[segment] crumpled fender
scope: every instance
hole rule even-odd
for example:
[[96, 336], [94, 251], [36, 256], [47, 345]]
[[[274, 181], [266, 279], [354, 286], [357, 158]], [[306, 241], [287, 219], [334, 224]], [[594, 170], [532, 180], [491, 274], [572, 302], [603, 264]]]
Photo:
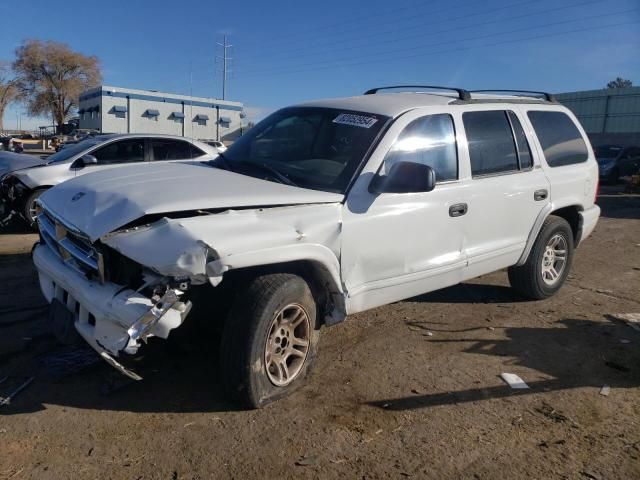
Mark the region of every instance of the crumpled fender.
[[321, 204], [235, 210], [178, 219], [163, 218], [149, 225], [114, 232], [104, 236], [101, 241], [131, 259], [165, 276], [189, 278], [193, 284], [211, 283], [214, 287], [221, 282], [227, 270], [302, 260], [311, 261], [329, 288], [336, 311], [334, 317], [327, 319], [331, 324], [340, 321], [344, 310], [344, 296], [340, 278], [339, 253], [339, 243], [341, 227], [341, 203]]

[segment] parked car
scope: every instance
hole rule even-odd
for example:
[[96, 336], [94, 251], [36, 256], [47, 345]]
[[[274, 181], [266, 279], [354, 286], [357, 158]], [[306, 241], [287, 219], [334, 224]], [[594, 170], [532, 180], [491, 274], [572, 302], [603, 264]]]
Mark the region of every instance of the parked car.
[[213, 147], [220, 153], [226, 152], [227, 148], [223, 142], [215, 140], [201, 140], [205, 143]]
[[115, 134], [94, 136], [65, 148], [47, 158], [42, 164], [5, 173], [0, 182], [0, 203], [4, 203], [5, 212], [17, 214], [35, 228], [36, 201], [47, 189], [64, 181], [88, 173], [135, 163], [151, 163], [157, 161], [208, 160], [216, 157], [218, 153], [215, 149], [205, 144], [182, 137], [164, 135], [138, 134]]
[[559, 291], [569, 273], [575, 248], [592, 233], [601, 212], [594, 202], [598, 181], [598, 167], [586, 135], [574, 115], [548, 95], [541, 99], [520, 95], [487, 95], [456, 89], [440, 94], [425, 86], [426, 93], [380, 94], [377, 88], [362, 96], [317, 101], [279, 110], [255, 126], [214, 161], [127, 167], [91, 174], [61, 184], [40, 197], [38, 220], [42, 241], [32, 252], [44, 296], [52, 305], [52, 322], [62, 338], [74, 328], [108, 363], [132, 378], [141, 379], [128, 360], [141, 351], [149, 337], [165, 338], [182, 325], [192, 309], [200, 308], [209, 323], [221, 327], [220, 366], [223, 383], [230, 395], [251, 407], [260, 407], [286, 395], [303, 382], [315, 362], [321, 326], [340, 324], [347, 315], [443, 288], [506, 267], [513, 290], [527, 298], [544, 299]]
[[594, 152], [599, 166], [599, 174], [600, 178], [613, 183], [619, 182], [620, 177], [629, 176], [640, 173], [640, 147], [625, 147], [618, 145], [602, 145], [594, 148]]
[[57, 135], [52, 139], [52, 143], [56, 151], [59, 151], [66, 146], [77, 143], [90, 137], [102, 134], [98, 130], [94, 129], [73, 129], [69, 134], [63, 135]]

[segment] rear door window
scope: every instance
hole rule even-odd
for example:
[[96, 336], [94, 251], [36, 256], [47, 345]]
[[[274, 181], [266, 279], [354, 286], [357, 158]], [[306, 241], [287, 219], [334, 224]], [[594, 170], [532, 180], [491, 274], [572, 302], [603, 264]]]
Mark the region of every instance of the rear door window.
[[528, 117], [532, 124], [543, 150], [547, 164], [551, 167], [556, 167], [580, 163], [587, 161], [588, 157], [588, 152], [587, 147], [578, 129], [569, 116], [562, 112], [550, 111], [528, 111]]
[[141, 162], [144, 161], [144, 139], [130, 139], [128, 140], [116, 141], [96, 150], [92, 153], [101, 165], [110, 164]]
[[153, 156], [153, 160], [158, 161], [188, 159], [195, 158], [203, 154], [201, 150], [187, 142], [179, 140], [163, 139], [151, 139], [151, 148]]
[[465, 112], [462, 116], [468, 142], [472, 173], [473, 177], [514, 171], [518, 171], [518, 156], [510, 122], [506, 111], [499, 110], [495, 111], [485, 111]]

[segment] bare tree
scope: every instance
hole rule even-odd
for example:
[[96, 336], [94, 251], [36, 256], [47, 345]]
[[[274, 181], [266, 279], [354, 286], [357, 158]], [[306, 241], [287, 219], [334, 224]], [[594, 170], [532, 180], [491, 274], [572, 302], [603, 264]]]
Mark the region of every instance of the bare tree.
[[26, 101], [29, 113], [33, 115], [51, 115], [59, 128], [79, 104], [79, 96], [84, 90], [99, 85], [102, 79], [98, 59], [94, 56], [87, 56], [73, 51], [65, 44], [50, 41], [44, 42], [37, 40], [28, 40], [16, 49], [16, 57], [13, 66], [16, 76], [16, 83], [19, 91]]
[[3, 119], [7, 106], [16, 100], [18, 95], [18, 91], [15, 80], [14, 80], [9, 63], [5, 61], [0, 61], [0, 131], [4, 130]]
[[631, 80], [620, 78], [622, 77], [617, 77], [615, 80], [608, 82], [607, 87], [609, 89], [623, 88], [632, 87], [633, 85]]

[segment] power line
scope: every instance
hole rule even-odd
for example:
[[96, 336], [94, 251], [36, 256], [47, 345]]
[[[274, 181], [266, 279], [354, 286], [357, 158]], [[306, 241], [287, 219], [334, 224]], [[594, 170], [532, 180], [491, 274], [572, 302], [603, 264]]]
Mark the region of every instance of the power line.
[[[570, 5], [512, 16], [464, 25], [455, 25], [459, 28], [472, 28], [530, 17], [542, 15], [601, 2], [601, 0], [589, 0]], [[365, 43], [350, 44], [341, 48], [341, 52], [358, 49], [364, 46], [370, 47], [380, 43], [388, 44], [410, 39], [431, 37], [443, 33], [447, 33], [451, 31], [450, 27], [438, 30], [431, 30], [427, 32], [420, 32], [410, 35], [395, 36], [389, 40], [383, 39], [376, 42], [368, 41]], [[289, 52], [302, 51], [304, 53], [288, 56], [284, 56], [282, 60], [288, 60], [296, 58], [304, 57], [310, 54], [306, 47], [295, 49]], [[445, 24], [452, 21], [456, 22], [465, 16], [460, 17], [453, 17], [451, 20], [445, 21], [432, 22], [435, 24]], [[272, 62], [284, 53], [281, 50], [280, 55], [270, 56], [267, 59]], [[418, 27], [422, 30], [431, 24], [427, 23]], [[386, 33], [393, 33], [396, 31], [392, 30], [387, 32], [381, 32], [382, 36]], [[325, 46], [343, 42], [331, 42], [324, 45]], [[402, 31], [415, 30], [415, 28], [409, 28]], [[523, 3], [540, 3], [536, 1]], [[332, 52], [326, 51], [325, 53], [330, 55]], [[247, 71], [253, 71], [258, 70], [255, 68]], [[242, 73], [242, 68], [238, 70]], [[478, 14], [468, 15], [475, 16]], [[380, 34], [375, 35], [377, 38]]]
[[[436, 13], [455, 11], [456, 13], [451, 16], [426, 22], [413, 26], [403, 26], [402, 30], [406, 32], [412, 30], [421, 30], [431, 25], [436, 25], [468, 18], [492, 14], [502, 10], [514, 8], [530, 4], [540, 4], [540, 0], [523, 0], [516, 2], [489, 9], [484, 8], [480, 11], [460, 15], [460, 8], [456, 6], [435, 11], [421, 12], [422, 13], [415, 12], [408, 18], [412, 20], [416, 20], [426, 16], [431, 17]], [[354, 32], [353, 28], [343, 32], [346, 36], [345, 39], [343, 34], [336, 38], [335, 35], [331, 41], [322, 41], [313, 45], [308, 45], [290, 50], [285, 50], [279, 49], [281, 54], [290, 51], [309, 51], [309, 46], [325, 46], [342, 44], [352, 38], [359, 39], [364, 38], [361, 31]], [[386, 28], [388, 29], [376, 30], [370, 37], [379, 37], [386, 34], [396, 35], [399, 27]], [[402, 19], [391, 20], [387, 18], [379, 24], [389, 26], [404, 20], [404, 16]], [[252, 54], [243, 54], [243, 58], [251, 58]], [[262, 49], [269, 43], [259, 45]], [[253, 57], [259, 56], [261, 53], [254, 53]], [[376, 26], [376, 24], [369, 24], [368, 27]], [[291, 43], [291, 39], [287, 39], [288, 43]]]
[[580, 32], [598, 30], [620, 26], [640, 24], [638, 19], [633, 21], [623, 22], [597, 26], [593, 26], [577, 29], [531, 36], [480, 45], [473, 45], [420, 53], [410, 55], [398, 56], [388, 59], [379, 59], [368, 61], [349, 62], [330, 66], [319, 66], [304, 69], [285, 71], [280, 71], [265, 74], [263, 73], [253, 74], [253, 76], [261, 76], [270, 75], [275, 76], [284, 74], [299, 73], [321, 69], [329, 68], [348, 67], [379, 63], [383, 61], [387, 62], [401, 60], [426, 57], [433, 55], [457, 52], [481, 48], [519, 43], [524, 41], [567, 35]]
[[[271, 45], [275, 43], [289, 42], [293, 38], [301, 36], [307, 36], [311, 33], [320, 31], [331, 30], [335, 27], [343, 25], [353, 25], [355, 21], [371, 18], [384, 17], [388, 19], [389, 14], [394, 14], [400, 11], [416, 8], [414, 4], [410, 5], [398, 6], [371, 14], [353, 17], [331, 24], [318, 26], [300, 31], [270, 37], [271, 41], [248, 43], [249, 46], [254, 45], [262, 48], [266, 45]], [[447, 8], [433, 11], [429, 14], [439, 13], [443, 11], [449, 11], [458, 7], [449, 7]], [[462, 1], [455, 4], [458, 5], [466, 3]], [[413, 14], [406, 18], [414, 18]], [[426, 1], [420, 5], [427, 5]]]
[[[346, 61], [371, 57], [376, 57], [374, 64], [387, 59], [381, 57], [385, 55], [392, 55], [396, 58], [395, 54], [410, 51], [420, 50], [426, 47], [431, 47], [466, 41], [472, 41], [502, 35], [516, 33], [559, 25], [568, 24], [595, 18], [602, 18], [634, 12], [638, 12], [637, 8], [603, 15], [599, 14], [564, 21], [548, 23], [534, 26], [515, 29], [508, 31], [503, 31], [477, 36], [472, 36], [452, 41], [450, 40], [413, 47], [394, 49], [363, 55], [353, 56], [319, 62], [312, 62], [296, 65], [295, 71], [299, 71], [299, 67], [331, 68], [332, 67], [342, 66], [341, 62]], [[259, 74], [268, 74], [277, 71], [289, 71], [278, 67], [267, 69], [258, 69], [246, 71], [244, 76], [249, 76]], [[412, 58], [412, 56], [404, 56], [398, 58]]]

